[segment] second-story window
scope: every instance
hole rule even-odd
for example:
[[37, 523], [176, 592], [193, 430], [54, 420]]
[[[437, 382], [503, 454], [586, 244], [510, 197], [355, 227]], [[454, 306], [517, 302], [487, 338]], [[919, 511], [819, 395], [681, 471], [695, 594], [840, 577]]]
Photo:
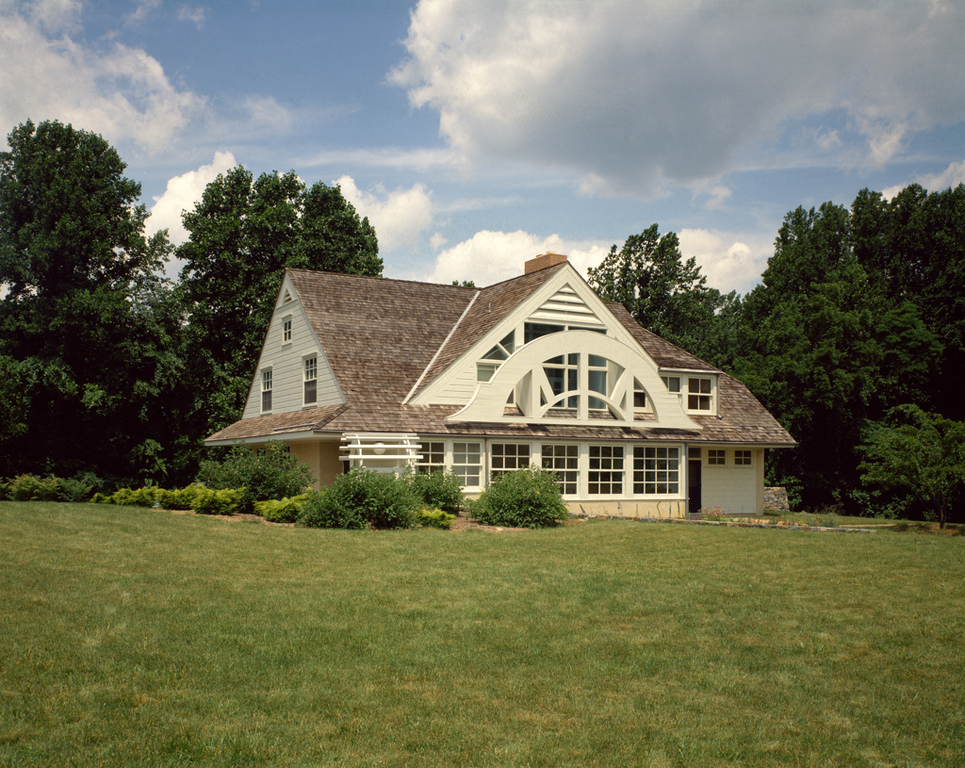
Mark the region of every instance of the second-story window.
[[317, 402], [317, 356], [312, 356], [304, 360], [304, 404], [312, 404]]
[[282, 330], [283, 338], [283, 344], [291, 343], [292, 339], [292, 317], [288, 317], [283, 320]]

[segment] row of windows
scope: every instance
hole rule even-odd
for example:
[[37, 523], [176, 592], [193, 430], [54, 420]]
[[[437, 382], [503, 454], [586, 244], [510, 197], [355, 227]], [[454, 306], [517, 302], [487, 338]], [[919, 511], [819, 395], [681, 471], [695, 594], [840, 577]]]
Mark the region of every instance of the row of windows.
[[[586, 454], [586, 482], [588, 495], [621, 495], [626, 493], [625, 484], [630, 483], [631, 494], [644, 496], [679, 495], [682, 491], [682, 449], [677, 446], [651, 446], [589, 445]], [[580, 446], [576, 444], [544, 444], [539, 446], [539, 465], [556, 473], [562, 494], [571, 496], [579, 493], [580, 471]], [[483, 466], [483, 443], [474, 441], [453, 441], [450, 467], [467, 488], [479, 487], [485, 474]], [[533, 444], [499, 443], [490, 443], [489, 481], [504, 473], [527, 467], [534, 463]], [[423, 459], [419, 466], [420, 471], [432, 471], [446, 467], [446, 443], [439, 441], [422, 443]], [[728, 452], [723, 449], [707, 449], [708, 464], [718, 466], [726, 464]], [[733, 464], [740, 466], [751, 466], [752, 451], [739, 449], [733, 451]], [[700, 448], [691, 449], [691, 458], [700, 458]]]
[[[317, 388], [318, 370], [317, 355], [303, 359], [303, 405], [311, 405], [317, 403]], [[268, 412], [272, 410], [273, 376], [272, 369], [266, 369], [261, 372], [261, 412]]]
[[[587, 492], [591, 495], [624, 495], [626, 482], [631, 482], [634, 495], [678, 495], [681, 491], [681, 447], [634, 446], [628, 451], [626, 446], [590, 445], [587, 454]], [[545, 444], [540, 446], [540, 465], [555, 473], [563, 495], [577, 495], [580, 476], [580, 452], [578, 444]], [[453, 441], [450, 467], [466, 487], [480, 487], [484, 475], [482, 442]], [[530, 466], [533, 462], [533, 448], [530, 444], [491, 443], [489, 481], [503, 473]], [[440, 441], [423, 443], [420, 471], [432, 471], [446, 467], [446, 443]], [[628, 477], [627, 458], [632, 460]]]

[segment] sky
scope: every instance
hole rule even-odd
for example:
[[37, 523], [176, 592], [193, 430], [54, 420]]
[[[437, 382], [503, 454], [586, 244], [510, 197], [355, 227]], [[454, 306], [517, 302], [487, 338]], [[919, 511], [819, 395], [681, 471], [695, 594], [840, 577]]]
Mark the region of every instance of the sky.
[[165, 227], [176, 245], [187, 239], [180, 212], [194, 208], [208, 182], [237, 165], [256, 174], [295, 171], [306, 184], [335, 184], [376, 230], [386, 277], [441, 282], [471, 280], [481, 287], [519, 274], [525, 260], [550, 250], [565, 254], [584, 275], [615, 246], [652, 225], [678, 234], [684, 258], [695, 257], [712, 287], [744, 294], [758, 283], [786, 213], [828, 201], [848, 206], [864, 187], [892, 196], [911, 182], [936, 191], [965, 182], [965, 8], [963, 0], [294, 0], [0, 0], [0, 130], [4, 137], [25, 121], [59, 120], [101, 135], [120, 152], [130, 177], [141, 184], [149, 233]]

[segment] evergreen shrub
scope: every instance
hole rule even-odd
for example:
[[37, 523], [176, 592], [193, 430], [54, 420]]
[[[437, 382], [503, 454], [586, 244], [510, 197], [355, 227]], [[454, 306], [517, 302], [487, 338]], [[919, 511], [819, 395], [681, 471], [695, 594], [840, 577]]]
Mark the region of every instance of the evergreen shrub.
[[311, 490], [296, 523], [305, 527], [360, 529], [369, 527], [383, 529], [412, 527], [415, 522], [415, 514], [419, 504], [418, 498], [405, 478], [361, 468], [353, 468], [349, 473], [341, 475], [322, 494]]
[[471, 506], [471, 513], [483, 524], [511, 527], [541, 528], [553, 526], [569, 517], [569, 512], [563, 501], [556, 474], [536, 466], [500, 474]]
[[277, 500], [298, 495], [306, 491], [313, 479], [310, 468], [295, 457], [283, 443], [271, 441], [255, 450], [239, 445], [234, 446], [223, 461], [203, 461], [196, 479], [207, 487], [217, 489], [244, 489], [239, 508], [241, 512], [253, 512], [255, 501]]
[[4, 483], [4, 494], [12, 500], [27, 501], [84, 502], [89, 500], [95, 487], [100, 481], [91, 473], [84, 473], [71, 478], [64, 478], [52, 476], [42, 479], [30, 474], [19, 475]]
[[291, 498], [287, 497], [280, 500], [271, 500], [257, 501], [254, 505], [255, 513], [263, 517], [269, 522], [282, 523], [293, 523], [297, 520], [303, 506], [311, 497], [308, 492]]
[[419, 525], [447, 530], [451, 527], [452, 523], [456, 518], [456, 515], [451, 514], [441, 509], [423, 507], [416, 510], [415, 521], [417, 525]]

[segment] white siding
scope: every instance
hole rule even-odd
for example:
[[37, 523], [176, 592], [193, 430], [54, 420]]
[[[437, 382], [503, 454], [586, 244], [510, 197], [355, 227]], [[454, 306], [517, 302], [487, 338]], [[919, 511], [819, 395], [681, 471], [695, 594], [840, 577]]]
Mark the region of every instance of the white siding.
[[599, 319], [593, 311], [569, 285], [565, 285], [548, 300], [541, 305], [527, 320], [534, 322], [556, 324], [573, 325], [590, 328], [605, 327], [605, 323]]
[[[261, 371], [271, 367], [273, 381], [272, 408], [271, 413], [280, 413], [300, 410], [304, 407], [320, 407], [344, 402], [332, 370], [298, 301], [290, 301], [277, 306], [272, 317], [244, 412], [242, 418], [252, 418], [261, 415]], [[313, 354], [317, 355], [317, 402], [303, 406], [303, 360]], [[283, 320], [288, 317], [292, 318], [292, 341], [283, 344]]]
[[[708, 465], [705, 458], [701, 476], [701, 503], [704, 508], [721, 507], [725, 512], [738, 513], [757, 513], [757, 472], [755, 466], [735, 466], [733, 462], [734, 452], [728, 448], [726, 452], [727, 465], [721, 466]], [[755, 451], [754, 462], [758, 460], [757, 451]]]
[[471, 368], [464, 368], [451, 380], [445, 390], [435, 399], [435, 403], [443, 405], [455, 405], [462, 406], [469, 402], [477, 386], [477, 378], [476, 365], [474, 361], [469, 361]]

